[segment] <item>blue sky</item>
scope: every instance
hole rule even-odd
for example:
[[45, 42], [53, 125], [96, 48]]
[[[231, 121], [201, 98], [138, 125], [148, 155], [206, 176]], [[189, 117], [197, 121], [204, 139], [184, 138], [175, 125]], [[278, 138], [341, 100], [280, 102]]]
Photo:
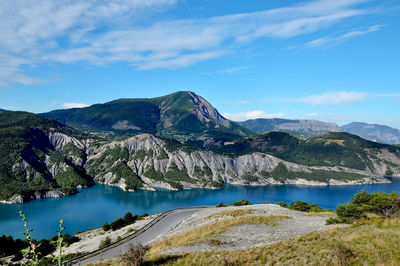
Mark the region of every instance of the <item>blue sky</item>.
[[347, 0], [308, 1], [196, 0], [118, 0], [112, 1], [90, 0], [58, 0], [2, 0], [0, 7], [0, 108], [29, 111], [38, 113], [62, 108], [79, 107], [121, 98], [155, 97], [181, 90], [191, 90], [204, 97], [228, 118], [236, 121], [261, 117], [303, 118], [335, 122], [341, 125], [354, 121], [385, 124], [400, 128], [400, 7], [399, 1]]

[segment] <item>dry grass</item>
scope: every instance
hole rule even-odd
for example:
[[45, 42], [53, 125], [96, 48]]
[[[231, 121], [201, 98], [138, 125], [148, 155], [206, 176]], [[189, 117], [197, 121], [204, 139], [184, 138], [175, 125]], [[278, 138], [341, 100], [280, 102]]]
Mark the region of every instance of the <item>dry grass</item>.
[[322, 212], [312, 212], [304, 213], [305, 216], [320, 216], [327, 217], [336, 216], [336, 213], [333, 211], [324, 211]]
[[227, 210], [216, 213], [208, 216], [207, 218], [218, 218], [226, 216], [235, 217], [243, 216], [249, 214], [253, 213], [255, 211], [252, 209], [234, 209], [232, 210]]
[[204, 225], [191, 230], [171, 237], [156, 243], [151, 246], [150, 253], [158, 253], [175, 247], [182, 246], [192, 245], [196, 243], [206, 242], [212, 240], [216, 236], [226, 231], [228, 228], [245, 224], [257, 224], [276, 225], [280, 220], [290, 218], [286, 216], [243, 216], [239, 217], [229, 218], [214, 222], [210, 224]]
[[323, 232], [317, 232], [308, 234], [304, 236], [263, 247], [243, 250], [238, 250], [214, 252], [197, 252], [178, 255], [152, 255], [147, 259], [147, 263], [151, 265], [276, 265], [382, 265], [400, 265], [400, 219], [387, 220], [379, 219], [372, 219], [372, 221], [366, 222], [348, 227], [335, 229]]
[[344, 140], [329, 139], [327, 140], [326, 140], [324, 145], [326, 145], [324, 146], [328, 145], [332, 143], [335, 143], [341, 146], [344, 146]]

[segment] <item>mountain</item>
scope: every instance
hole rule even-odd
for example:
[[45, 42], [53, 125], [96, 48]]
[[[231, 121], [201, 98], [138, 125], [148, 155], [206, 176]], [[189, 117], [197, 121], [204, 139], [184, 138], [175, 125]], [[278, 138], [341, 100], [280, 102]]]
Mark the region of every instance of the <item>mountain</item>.
[[191, 146], [172, 139], [161, 138], [150, 134], [139, 134], [129, 137], [113, 139], [105, 139], [82, 133], [59, 122], [32, 114], [23, 112], [0, 112], [0, 199], [4, 202], [21, 202], [43, 197], [57, 197], [72, 193], [76, 187], [88, 186], [95, 182], [118, 186], [126, 190], [148, 189], [153, 190], [158, 188], [175, 189], [204, 187], [211, 188], [221, 188], [225, 183], [236, 184], [306, 184], [310, 185], [380, 183], [390, 182], [383, 175], [400, 176], [400, 147], [372, 142], [347, 133], [330, 133], [323, 136], [302, 140], [282, 132], [275, 132], [243, 138], [213, 146], [207, 149]]
[[74, 192], [74, 187], [89, 185], [92, 181], [87, 176], [83, 167], [86, 160], [83, 147], [80, 143], [87, 138], [85, 135], [74, 129], [66, 126], [56, 121], [45, 118], [26, 112], [17, 112], [9, 111], [0, 113], [0, 182], [2, 185], [0, 189], [0, 200], [9, 199], [14, 197], [14, 201], [22, 201], [36, 198], [54, 196], [60, 196]]
[[84, 131], [99, 132], [111, 135], [129, 135], [141, 133], [149, 133], [154, 135], [182, 140], [193, 139], [221, 138], [232, 139], [252, 133], [247, 129], [242, 127], [237, 124], [226, 119], [209, 103], [206, 100], [192, 92], [177, 92], [166, 96], [156, 98], [132, 99], [121, 99], [102, 104], [97, 104], [84, 108], [78, 108], [52, 111], [48, 113], [41, 114], [41, 116], [53, 119]]
[[0, 107], [0, 112], [4, 112], [8, 110], [2, 109]]
[[340, 132], [341, 130], [339, 126], [334, 123], [331, 123], [314, 120], [295, 120], [275, 118], [271, 119], [254, 119], [248, 120], [241, 122], [237, 122], [238, 124], [251, 130], [255, 132], [261, 133], [273, 131], [280, 131], [287, 132], [299, 137], [303, 137], [318, 136], [328, 132]]
[[366, 139], [378, 142], [393, 144], [400, 144], [400, 130], [384, 125], [374, 124], [370, 124], [359, 122], [353, 122], [343, 126], [340, 128], [345, 132], [358, 135]]

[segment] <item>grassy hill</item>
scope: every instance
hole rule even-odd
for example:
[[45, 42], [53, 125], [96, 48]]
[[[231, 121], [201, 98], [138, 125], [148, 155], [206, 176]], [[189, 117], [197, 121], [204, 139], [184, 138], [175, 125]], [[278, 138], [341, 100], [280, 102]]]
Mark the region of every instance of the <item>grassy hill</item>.
[[251, 134], [251, 131], [238, 125], [226, 119], [219, 114], [217, 110], [201, 97], [191, 92], [177, 92], [166, 96], [154, 98], [128, 99], [121, 99], [102, 104], [97, 104], [84, 108], [78, 108], [62, 110], [57, 110], [47, 113], [41, 114], [41, 116], [51, 118], [81, 130], [96, 132], [100, 132], [111, 136], [130, 135], [140, 133], [149, 133], [164, 137], [177, 139], [181, 140], [194, 139], [201, 137], [222, 137], [228, 139], [232, 139], [242, 136]]

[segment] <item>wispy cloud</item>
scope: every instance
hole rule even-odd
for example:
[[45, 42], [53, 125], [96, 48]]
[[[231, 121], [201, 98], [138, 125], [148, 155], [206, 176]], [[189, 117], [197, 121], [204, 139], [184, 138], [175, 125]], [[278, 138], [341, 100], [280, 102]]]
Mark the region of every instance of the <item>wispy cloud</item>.
[[64, 104], [63, 102], [63, 107], [68, 109], [71, 108], [82, 108], [87, 107], [90, 105], [83, 103], [73, 103], [65, 102]]
[[308, 48], [312, 48], [324, 46], [333, 46], [339, 44], [344, 41], [352, 38], [368, 34], [377, 31], [382, 28], [383, 25], [374, 25], [365, 30], [361, 30], [351, 31], [336, 37], [332, 37], [326, 36], [309, 42], [304, 45], [304, 46]]
[[312, 95], [298, 98], [288, 99], [282, 99], [282, 101], [295, 102], [299, 102], [309, 104], [314, 106], [319, 105], [342, 105], [354, 103], [363, 101], [368, 98], [368, 94], [363, 92], [353, 92], [341, 91], [339, 92], [330, 92], [322, 94], [316, 95]]
[[249, 119], [264, 118], [281, 118], [286, 116], [282, 113], [281, 112], [277, 113], [267, 113], [262, 110], [252, 110], [252, 111], [236, 113], [224, 113], [223, 116], [231, 120], [236, 121], [244, 121]]
[[223, 74], [227, 74], [235, 72], [242, 70], [248, 69], [252, 67], [250, 66], [243, 66], [239, 67], [235, 67], [222, 70], [218, 71], [218, 72]]
[[72, 63], [81, 62], [89, 64], [105, 65], [117, 62], [124, 62], [143, 70], [158, 68], [167, 68], [172, 69], [189, 66], [203, 61], [225, 56], [259, 38], [289, 38], [326, 29], [349, 18], [367, 14], [369, 11], [359, 5], [366, 0], [324, 0], [308, 2], [263, 11], [199, 19], [173, 20], [160, 22], [153, 19], [145, 22], [136, 23], [138, 17], [175, 4], [179, 0], [116, 0], [111, 2], [99, 0], [80, 1], [76, 0], [65, 1], [41, 0], [36, 1], [14, 0], [2, 0], [0, 7], [0, 58], [9, 57], [14, 64], [7, 64], [4, 60], [0, 60], [0, 69], [7, 69], [0, 75], [0, 86], [12, 83], [32, 84], [37, 81], [23, 72], [20, 67], [25, 64], [58, 63]]

